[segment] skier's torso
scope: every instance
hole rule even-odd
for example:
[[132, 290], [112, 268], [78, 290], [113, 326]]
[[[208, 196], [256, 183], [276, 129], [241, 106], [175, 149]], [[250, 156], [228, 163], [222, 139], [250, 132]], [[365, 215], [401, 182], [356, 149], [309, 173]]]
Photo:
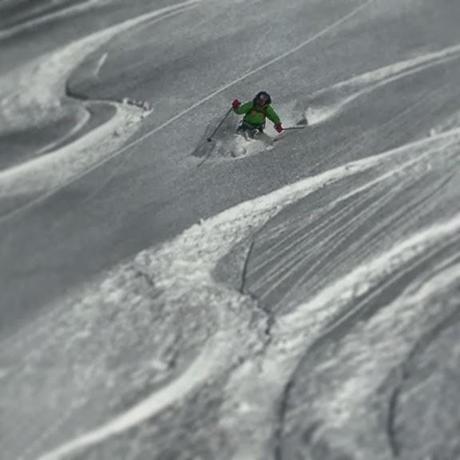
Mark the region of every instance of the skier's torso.
[[265, 124], [265, 119], [268, 118], [274, 123], [279, 123], [280, 121], [278, 116], [271, 106], [272, 105], [268, 105], [264, 107], [260, 107], [256, 106], [253, 101], [249, 101], [237, 108], [235, 112], [239, 114], [244, 114], [244, 121], [254, 126], [261, 126]]
[[250, 109], [243, 118], [245, 122], [250, 123], [250, 124], [255, 126], [262, 125], [264, 124], [266, 119], [267, 113], [266, 109], [258, 108], [253, 104], [251, 102], [252, 106]]

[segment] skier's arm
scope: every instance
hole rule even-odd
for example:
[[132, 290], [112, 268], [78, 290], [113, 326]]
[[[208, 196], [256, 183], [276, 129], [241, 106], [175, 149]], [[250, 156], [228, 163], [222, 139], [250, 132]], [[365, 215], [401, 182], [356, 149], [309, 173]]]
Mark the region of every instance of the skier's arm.
[[233, 109], [236, 114], [245, 114], [249, 112], [252, 108], [253, 107], [253, 103], [252, 100], [241, 105], [237, 108], [235, 108]]
[[278, 115], [275, 111], [271, 106], [268, 106], [266, 112], [267, 118], [272, 121], [274, 125], [280, 125], [281, 123], [281, 121]]

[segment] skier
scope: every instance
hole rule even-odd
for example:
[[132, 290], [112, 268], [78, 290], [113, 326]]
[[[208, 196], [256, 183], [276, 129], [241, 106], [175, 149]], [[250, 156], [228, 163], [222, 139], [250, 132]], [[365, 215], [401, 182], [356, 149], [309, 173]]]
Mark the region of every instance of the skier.
[[275, 130], [280, 134], [283, 130], [281, 120], [271, 105], [271, 97], [267, 92], [261, 91], [256, 95], [254, 99], [243, 104], [236, 98], [232, 103], [232, 108], [235, 113], [240, 115], [244, 114], [244, 117], [237, 131], [248, 134], [253, 139], [258, 132], [262, 134], [265, 127], [266, 117], [273, 122]]

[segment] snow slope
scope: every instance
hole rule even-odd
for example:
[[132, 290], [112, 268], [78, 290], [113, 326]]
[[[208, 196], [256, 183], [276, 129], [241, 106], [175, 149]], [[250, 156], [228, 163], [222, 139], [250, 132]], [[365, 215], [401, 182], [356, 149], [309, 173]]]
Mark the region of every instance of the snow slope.
[[[201, 324], [193, 322], [192, 334], [205, 334], [206, 340], [184, 372], [126, 410], [40, 458], [53, 459], [64, 458], [73, 452], [99, 445], [155, 416], [170, 405], [179, 403], [191, 392], [195, 392], [230, 368], [235, 367], [226, 386], [222, 390], [225, 402], [221, 409], [222, 429], [237, 449], [232, 458], [266, 458], [270, 453], [270, 439], [276, 423], [276, 407], [286, 384], [306, 350], [320, 338], [346, 321], [363, 307], [357, 302], [387, 283], [398, 271], [403, 271], [434, 248], [456, 241], [460, 224], [458, 215], [408, 235], [399, 241], [391, 243], [384, 252], [365, 260], [346, 276], [329, 280], [325, 288], [305, 303], [301, 303], [285, 314], [278, 315], [270, 330], [270, 337], [257, 344], [269, 318], [261, 317], [253, 324], [245, 309], [256, 301], [246, 293], [233, 290], [215, 279], [214, 272], [219, 261], [241, 242], [252, 239], [269, 220], [295, 202], [336, 183], [349, 185], [357, 175], [360, 184], [345, 195], [336, 196], [337, 203], [358, 198], [372, 188], [390, 189], [397, 180], [408, 183], [420, 180], [423, 169], [429, 178], [434, 172], [458, 161], [460, 134], [458, 128], [378, 156], [372, 156], [287, 186], [270, 194], [242, 204], [189, 229], [173, 241], [143, 252], [74, 299], [67, 300], [68, 308], [55, 307], [54, 313], [31, 334], [34, 353], [26, 357], [28, 379], [21, 368], [10, 370], [12, 377], [4, 376], [4, 391], [16, 392], [47, 376], [58, 378], [47, 402], [40, 403], [43, 420], [64, 406], [52, 403], [70, 392], [73, 398], [83, 391], [77, 410], [92, 397], [92, 386], [107, 379], [109, 372], [121, 373], [126, 364], [120, 360], [116, 371], [106, 369], [110, 355], [120, 353], [132, 339], [136, 317], [148, 315], [152, 293], [162, 312], [156, 324], [150, 320], [149, 327], [154, 327], [158, 336], [166, 337], [169, 332], [163, 320], [170, 315], [175, 317], [182, 298], [191, 299], [183, 307], [200, 312]], [[389, 370], [401, 361], [423, 332], [414, 328], [408, 337], [404, 331], [426, 307], [425, 300], [458, 284], [458, 269], [448, 264], [449, 276], [439, 276], [424, 284], [411, 286], [407, 301], [420, 306], [421, 312], [412, 307], [406, 323], [399, 321], [400, 334], [390, 326], [395, 315], [391, 310], [407, 309], [405, 297], [382, 310], [380, 322], [383, 328], [379, 345], [384, 349], [395, 342], [394, 333], [403, 341], [398, 347], [399, 354], [391, 353], [388, 368], [369, 354], [362, 362], [369, 366], [379, 364], [380, 379], [376, 378], [377, 368], [363, 368], [365, 381], [355, 381], [360, 376], [353, 373], [349, 384], [359, 389], [360, 400], [365, 401], [387, 376]], [[318, 411], [326, 427], [343, 424], [351, 453], [361, 448], [348, 437], [349, 419], [340, 420], [334, 412], [335, 404], [350, 404], [353, 411], [358, 409], [358, 402], [345, 392], [343, 379], [335, 402], [328, 393]], [[112, 342], [109, 357], [102, 352], [95, 363], [91, 354], [93, 337], [98, 343], [102, 337], [93, 334], [101, 320], [108, 326], [106, 315], [112, 318], [106, 340]], [[98, 405], [105, 399], [115, 401], [121, 396], [116, 380], [98, 392]], [[41, 362], [61, 348], [66, 349], [61, 359], [51, 369]], [[79, 380], [78, 375], [89, 375], [89, 380], [80, 388], [69, 388], [70, 382]], [[362, 353], [362, 339], [360, 335], [351, 353]], [[385, 459], [376, 442], [372, 456]], [[149, 359], [156, 359], [154, 349], [145, 349], [142, 343], [142, 354], [154, 352]], [[161, 375], [167, 371], [167, 366], [154, 370]], [[17, 342], [17, 351], [23, 353], [23, 343]], [[181, 352], [190, 339], [185, 336]], [[262, 431], [254, 429], [265, 424], [267, 429]], [[244, 364], [235, 366], [236, 356]], [[69, 400], [65, 405], [75, 412]], [[76, 362], [63, 360], [75, 356]], [[340, 360], [331, 358], [334, 367]], [[130, 304], [129, 314], [122, 312]], [[334, 446], [337, 440], [332, 436], [331, 442]], [[371, 455], [363, 448], [364, 455]]]
[[[52, 127], [49, 140], [0, 173], [1, 221], [0, 383], [1, 441], [4, 458], [247, 459], [390, 459], [458, 458], [458, 400], [459, 238], [458, 174], [460, 135], [458, 96], [460, 7], [447, 0], [291, 1], [287, 3], [248, 1], [217, 2], [205, 0], [165, 6], [90, 34], [0, 74], [3, 127], [31, 126], [42, 132]], [[290, 132], [272, 148], [253, 151], [236, 159], [211, 154], [204, 163], [193, 154], [233, 97], [245, 98], [261, 87], [270, 91], [285, 124], [310, 121], [308, 129]], [[45, 10], [7, 32], [13, 44], [25, 33], [78, 12]], [[78, 115], [70, 130], [57, 129], [67, 102], [66, 87], [89, 100], [71, 102], [68, 110]], [[153, 112], [147, 116], [136, 108], [115, 102], [126, 96], [153, 101]], [[113, 108], [111, 116], [97, 124], [87, 111], [101, 100]], [[247, 51], [248, 31], [256, 32], [252, 49]]]

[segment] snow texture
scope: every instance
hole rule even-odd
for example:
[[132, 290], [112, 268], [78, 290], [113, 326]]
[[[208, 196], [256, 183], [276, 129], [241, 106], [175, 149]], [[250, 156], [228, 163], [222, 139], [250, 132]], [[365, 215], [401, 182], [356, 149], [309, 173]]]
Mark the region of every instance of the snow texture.
[[[460, 5], [448, 0], [346, 0], [269, 2], [208, 0], [133, 2], [129, 8], [119, 0], [14, 2], [0, 4], [0, 45], [13, 64], [0, 63], [0, 272], [0, 427], [2, 458], [53, 460], [75, 459], [164, 459], [452, 460], [460, 458], [459, 428], [460, 210], [459, 204], [460, 116], [458, 79], [460, 71]], [[235, 133], [239, 118], [233, 112], [207, 142], [234, 98], [249, 100], [259, 90], [268, 90], [285, 126], [306, 128], [285, 132], [278, 143], [270, 122], [264, 138], [247, 140]]]

